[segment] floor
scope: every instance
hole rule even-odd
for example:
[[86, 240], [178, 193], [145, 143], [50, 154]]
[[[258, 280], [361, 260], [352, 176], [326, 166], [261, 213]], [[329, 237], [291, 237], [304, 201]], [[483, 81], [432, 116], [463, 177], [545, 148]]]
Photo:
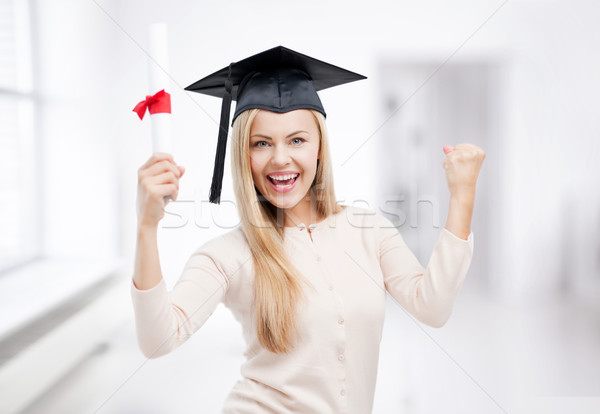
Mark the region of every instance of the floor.
[[[476, 289], [464, 287], [461, 291], [449, 322], [441, 330], [419, 324], [388, 296], [387, 315], [381, 348], [379, 372], [373, 414], [395, 413], [412, 414], [439, 413], [600, 413], [600, 313], [572, 300], [547, 300], [525, 306], [501, 304]], [[218, 413], [224, 399], [238, 377], [243, 349], [241, 330], [227, 309], [220, 306], [199, 332], [175, 352], [154, 360], [146, 360], [138, 351], [132, 319], [68, 375], [26, 410], [22, 414], [63, 413], [123, 413]]]

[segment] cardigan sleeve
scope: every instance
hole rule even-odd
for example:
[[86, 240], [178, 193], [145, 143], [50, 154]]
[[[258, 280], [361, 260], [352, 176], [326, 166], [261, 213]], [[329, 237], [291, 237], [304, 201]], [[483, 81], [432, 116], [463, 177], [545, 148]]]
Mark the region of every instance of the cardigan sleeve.
[[400, 233], [390, 220], [377, 213], [377, 228], [379, 251], [379, 258], [386, 289], [398, 303], [419, 321], [433, 327], [442, 327], [450, 317], [454, 302], [465, 279], [470, 265], [473, 253], [473, 233], [471, 232], [466, 240], [458, 237], [445, 228], [442, 229], [434, 246], [427, 268], [423, 267], [404, 241]]
[[222, 300], [229, 286], [229, 280], [224, 270], [214, 259], [208, 249], [209, 242], [195, 251], [189, 258], [179, 279], [171, 291], [168, 291], [163, 278], [156, 286], [142, 291], [136, 287], [132, 279], [130, 289], [134, 312], [138, 344], [143, 354], [149, 358], [156, 358], [172, 351], [184, 342], [203, 325]]

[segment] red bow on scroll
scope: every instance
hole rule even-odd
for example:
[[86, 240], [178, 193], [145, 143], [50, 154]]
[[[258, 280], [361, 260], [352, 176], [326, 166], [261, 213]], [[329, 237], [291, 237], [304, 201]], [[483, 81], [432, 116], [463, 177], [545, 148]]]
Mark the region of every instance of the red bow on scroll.
[[147, 108], [150, 114], [161, 113], [171, 113], [171, 103], [170, 94], [163, 89], [152, 96], [151, 95], [147, 95], [145, 100], [138, 103], [133, 110], [133, 111], [137, 113], [140, 119], [142, 120], [146, 112]]

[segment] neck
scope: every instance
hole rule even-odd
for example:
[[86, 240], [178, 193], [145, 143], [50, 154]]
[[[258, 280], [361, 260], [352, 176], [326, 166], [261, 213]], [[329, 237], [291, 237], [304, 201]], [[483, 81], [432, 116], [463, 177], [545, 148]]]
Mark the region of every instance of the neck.
[[317, 210], [316, 204], [309, 199], [304, 199], [292, 208], [283, 210], [284, 218], [284, 227], [294, 227], [302, 223], [303, 223], [307, 226], [314, 223], [322, 221], [325, 218], [319, 214]]

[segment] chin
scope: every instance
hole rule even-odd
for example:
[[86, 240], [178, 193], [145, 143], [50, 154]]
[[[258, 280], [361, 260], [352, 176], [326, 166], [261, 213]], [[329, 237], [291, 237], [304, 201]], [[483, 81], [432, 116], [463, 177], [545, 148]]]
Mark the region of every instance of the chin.
[[[304, 189], [296, 188], [292, 191], [298, 194], [289, 194], [275, 193], [267, 188], [266, 192], [259, 191], [266, 199], [268, 201], [274, 206], [279, 209], [290, 209], [294, 207], [300, 203], [305, 197], [308, 191], [308, 189], [305, 191], [301, 191]], [[301, 193], [301, 196], [297, 195]]]
[[285, 209], [290, 209], [296, 206], [303, 198], [287, 198], [287, 197], [282, 200], [275, 197], [270, 196], [265, 198], [274, 206], [280, 209], [287, 210]]

